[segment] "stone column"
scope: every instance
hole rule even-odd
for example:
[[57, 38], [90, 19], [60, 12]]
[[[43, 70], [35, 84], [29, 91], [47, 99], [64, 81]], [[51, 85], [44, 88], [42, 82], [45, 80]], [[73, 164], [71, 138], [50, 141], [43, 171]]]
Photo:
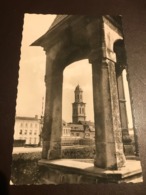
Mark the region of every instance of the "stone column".
[[95, 128], [96, 155], [95, 160], [95, 166], [106, 169], [111, 169], [115, 170], [125, 165], [125, 157], [123, 151], [122, 135], [121, 128], [120, 120], [119, 107], [117, 87], [115, 69], [115, 63], [112, 59], [107, 59], [104, 55], [106, 48], [102, 47], [100, 50], [92, 51], [90, 57], [90, 63], [92, 63], [93, 79], [93, 86], [94, 106]]
[[134, 153], [133, 146], [131, 144], [132, 141], [129, 135], [128, 126], [127, 112], [126, 107], [125, 93], [124, 90], [123, 82], [122, 71], [121, 74], [117, 76], [117, 82], [118, 90], [119, 100], [120, 114], [121, 122], [122, 134], [122, 138], [124, 146], [124, 151], [125, 155], [133, 155]]
[[44, 123], [42, 135], [43, 139], [43, 145], [42, 158], [45, 159], [56, 159], [61, 158], [61, 146], [62, 126], [62, 90], [63, 74], [63, 70], [57, 66], [59, 62], [60, 61], [56, 59], [56, 55], [50, 52], [47, 53], [46, 72], [45, 80], [46, 86], [46, 99], [45, 106]]
[[116, 33], [116, 31], [110, 30], [110, 27], [105, 24], [104, 17], [100, 17], [87, 25], [87, 30], [90, 47], [91, 51], [89, 55], [89, 61], [92, 65], [93, 87], [94, 110], [95, 130], [95, 138], [96, 152], [94, 164], [95, 166], [100, 168], [112, 170], [116, 170], [121, 167], [125, 165], [126, 159], [125, 161], [125, 156], [123, 150], [122, 136], [120, 116], [117, 86], [115, 66], [116, 60], [116, 56], [113, 50], [113, 46], [115, 39], [120, 37]]

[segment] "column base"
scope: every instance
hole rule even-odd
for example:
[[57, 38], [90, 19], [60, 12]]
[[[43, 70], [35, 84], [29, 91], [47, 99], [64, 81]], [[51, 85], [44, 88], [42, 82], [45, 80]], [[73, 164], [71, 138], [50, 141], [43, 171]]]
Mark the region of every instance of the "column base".
[[47, 159], [49, 147], [50, 147], [50, 142], [48, 141], [43, 141], [42, 144], [43, 148], [42, 146], [42, 159]]
[[124, 147], [124, 152], [125, 156], [134, 155], [135, 155], [133, 145], [132, 145], [128, 144], [130, 145], [126, 145], [122, 146]]
[[143, 181], [142, 176], [142, 172], [141, 168], [140, 161], [134, 160], [127, 160], [126, 166], [121, 168], [122, 169], [115, 171], [102, 169], [100, 168], [94, 167], [92, 162], [90, 162], [92, 160], [88, 158], [89, 162], [90, 163], [88, 163], [86, 158], [86, 162], [81, 162], [80, 159], [60, 159], [58, 160], [40, 160], [39, 163], [41, 170], [41, 178], [42, 184], [87, 184], [108, 183], [121, 183], [125, 182], [127, 183], [131, 182], [134, 183], [141, 182]]
[[61, 141], [52, 141], [54, 142], [47, 141], [43, 141], [42, 157], [42, 159], [49, 159], [47, 160], [60, 159], [61, 157]]
[[47, 158], [48, 160], [59, 159], [61, 158], [61, 141], [53, 141], [52, 143], [51, 141], [50, 147], [48, 151]]
[[125, 166], [126, 161], [125, 156], [123, 152], [123, 144], [121, 143], [115, 143], [117, 144], [110, 142], [112, 143], [108, 143], [100, 142], [101, 143], [96, 143], [96, 156], [94, 161], [94, 165], [95, 167], [104, 169], [109, 170], [116, 170], [120, 169], [120, 168]]

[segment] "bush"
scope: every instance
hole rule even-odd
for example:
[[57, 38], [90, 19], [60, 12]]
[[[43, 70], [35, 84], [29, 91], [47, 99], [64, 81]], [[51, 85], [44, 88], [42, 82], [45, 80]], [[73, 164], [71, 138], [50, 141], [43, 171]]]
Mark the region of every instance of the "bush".
[[61, 144], [62, 146], [66, 146], [79, 145], [80, 138], [62, 138]]
[[41, 158], [41, 152], [37, 152], [33, 153], [27, 153], [13, 154], [13, 159], [11, 169], [11, 179], [13, 183], [14, 184], [18, 185], [31, 184], [38, 184], [40, 183], [39, 178], [41, 178], [40, 173], [41, 175], [40, 169], [39, 171], [40, 167], [38, 165], [38, 160], [42, 159]]
[[[14, 185], [36, 184], [41, 184], [42, 182], [42, 174], [43, 174], [40, 166], [38, 166], [38, 160], [42, 159], [41, 158], [41, 152], [32, 152], [30, 153], [25, 153], [13, 154], [13, 159], [11, 169], [11, 181], [12, 181]], [[69, 146], [65, 147], [62, 147], [62, 158], [71, 159], [93, 159], [95, 154], [95, 147], [93, 146]]]
[[93, 139], [87, 138], [83, 138], [79, 140], [79, 144], [82, 145], [95, 145], [95, 140]]
[[64, 148], [62, 151], [62, 158], [75, 159], [90, 159], [94, 158], [95, 154], [95, 146], [86, 146], [82, 147], [76, 147]]
[[61, 146], [62, 144], [62, 146], [66, 146], [81, 145], [95, 145], [95, 140], [90, 138], [62, 138]]

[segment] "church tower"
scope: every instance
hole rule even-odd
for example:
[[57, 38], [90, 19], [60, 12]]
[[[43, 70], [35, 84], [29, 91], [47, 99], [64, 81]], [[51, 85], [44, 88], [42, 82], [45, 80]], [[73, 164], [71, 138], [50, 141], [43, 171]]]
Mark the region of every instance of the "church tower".
[[83, 91], [78, 84], [77, 87], [76, 87], [74, 92], [75, 94], [75, 101], [72, 105], [72, 122], [74, 123], [78, 123], [80, 121], [85, 121], [86, 118], [85, 113], [85, 107], [86, 103], [83, 102]]

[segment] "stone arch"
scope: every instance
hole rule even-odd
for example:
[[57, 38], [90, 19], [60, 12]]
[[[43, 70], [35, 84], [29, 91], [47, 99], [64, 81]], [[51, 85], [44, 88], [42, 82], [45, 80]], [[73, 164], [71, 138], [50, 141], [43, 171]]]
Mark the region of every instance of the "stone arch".
[[[84, 101], [84, 98], [89, 97], [85, 102], [87, 101], [88, 103], [86, 104], [90, 107], [89, 109], [90, 116], [92, 116], [92, 121], [93, 119], [93, 89], [89, 89], [91, 90], [90, 93], [87, 91], [86, 92], [86, 97], [82, 94], [84, 93], [77, 94], [75, 95], [74, 86], [81, 85], [81, 87], [84, 83], [85, 82], [87, 83], [88, 81], [88, 86], [92, 87], [92, 67], [89, 63], [87, 59], [83, 60], [80, 60], [66, 66], [64, 70], [63, 71], [63, 110], [63, 118], [64, 120], [64, 115], [65, 113], [64, 108], [67, 109], [68, 113], [72, 109], [73, 112], [72, 115], [76, 115], [78, 113], [74, 112], [78, 110], [74, 110], [71, 103], [72, 103], [75, 101], [81, 100]], [[67, 89], [68, 93], [66, 93], [65, 89], [68, 79], [70, 84], [70, 79], [72, 79], [72, 84], [74, 87], [72, 88], [70, 88], [70, 92], [69, 94], [69, 89]], [[71, 97], [75, 96], [74, 97], [70, 103], [69, 104], [67, 96]], [[67, 120], [71, 122], [73, 122], [73, 118], [71, 118]], [[86, 113], [82, 111], [82, 114]], [[88, 100], [89, 98], [90, 100], [90, 101]], [[91, 110], [92, 113], [90, 113]], [[66, 103], [67, 101], [67, 105]], [[81, 107], [83, 107], [82, 105]]]
[[119, 39], [115, 41], [113, 45], [113, 51], [115, 52], [116, 56], [116, 72], [117, 76], [121, 74], [123, 69], [125, 69], [127, 65], [127, 60], [124, 41], [123, 39]]
[[56, 159], [61, 158], [61, 143], [62, 109], [62, 93], [63, 71], [66, 66], [78, 60], [85, 59], [89, 59], [89, 61], [92, 65], [93, 79], [94, 112], [95, 124], [95, 135], [96, 153], [94, 165], [101, 168], [112, 169], [117, 169], [125, 165], [125, 157], [123, 151], [123, 146], [121, 132], [118, 96], [115, 66], [116, 61], [115, 54], [113, 50], [113, 45], [116, 39], [123, 37], [120, 24], [118, 21], [117, 17], [103, 16], [105, 17], [89, 16], [81, 16], [66, 15], [57, 17], [48, 32], [31, 45], [38, 46], [42, 46], [46, 52], [46, 74], [45, 78], [46, 86], [46, 99], [43, 132], [43, 145], [42, 158], [49, 159]]

